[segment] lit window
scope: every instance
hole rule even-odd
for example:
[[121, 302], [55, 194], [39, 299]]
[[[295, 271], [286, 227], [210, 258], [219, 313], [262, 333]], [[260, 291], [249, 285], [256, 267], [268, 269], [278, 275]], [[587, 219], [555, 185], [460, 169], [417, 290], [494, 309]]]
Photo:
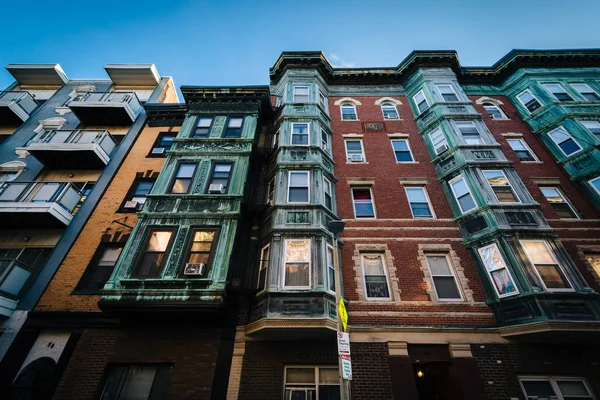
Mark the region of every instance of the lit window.
[[365, 156], [362, 144], [362, 140], [346, 140], [345, 143], [347, 162], [365, 162]]
[[391, 299], [388, 283], [387, 272], [384, 260], [383, 254], [363, 254], [361, 256], [361, 262], [364, 274], [365, 292], [367, 299]]
[[294, 99], [293, 100], [294, 103], [308, 103], [309, 101], [309, 87], [307, 86], [294, 86], [294, 90], [293, 95]]
[[195, 138], [207, 138], [209, 135], [211, 126], [213, 121], [213, 117], [199, 117], [197, 121], [196, 127], [194, 131], [193, 136]]
[[309, 145], [309, 123], [292, 123], [292, 128], [291, 143], [292, 145], [307, 146]]
[[209, 184], [207, 190], [208, 193], [217, 194], [222, 194], [228, 192], [232, 169], [233, 163], [215, 163], [209, 180]]
[[544, 87], [558, 100], [562, 102], [569, 101], [573, 101], [573, 99], [560, 84], [544, 84]]
[[422, 90], [417, 93], [417, 94], [413, 96], [413, 100], [419, 112], [419, 113], [423, 113], [425, 111], [429, 108], [429, 104], [424, 94], [423, 90]]
[[517, 97], [522, 104], [529, 112], [530, 113], [532, 113], [538, 109], [542, 106], [540, 102], [534, 97], [530, 90], [526, 90], [522, 92], [517, 96]]
[[540, 189], [544, 195], [546, 199], [550, 204], [557, 214], [561, 219], [577, 219], [578, 217], [574, 210], [572, 206], [562, 192], [558, 187], [540, 187]]
[[600, 177], [597, 177], [588, 181], [593, 188], [594, 188], [596, 192], [600, 195]]
[[340, 380], [337, 367], [315, 367], [311, 366], [307, 367], [293, 366], [295, 367], [286, 367], [285, 372], [285, 389], [284, 400], [332, 400], [340, 398], [340, 390], [339, 386]]
[[382, 112], [384, 119], [388, 120], [399, 119], [399, 114], [397, 109], [395, 105], [391, 103], [382, 103], [381, 106]]
[[455, 121], [456, 126], [460, 132], [464, 139], [467, 144], [479, 144], [484, 143], [477, 128], [475, 124], [471, 121]]
[[163, 132], [158, 135], [157, 139], [153, 145], [149, 156], [158, 157], [166, 157], [166, 151], [170, 149], [173, 145], [174, 139], [177, 135], [177, 133], [169, 133]]
[[391, 141], [395, 157], [397, 162], [412, 162], [414, 161], [409, 144], [408, 140], [393, 140]]
[[125, 400], [130, 399], [149, 400], [161, 398], [166, 392], [168, 388], [171, 365], [131, 365], [119, 364], [117, 365], [110, 365], [108, 369], [108, 376], [106, 382], [102, 391], [101, 400]]
[[325, 207], [330, 210], [332, 210], [332, 185], [330, 181], [328, 179], [324, 178], [324, 193]]
[[438, 127], [428, 134], [436, 155], [448, 150], [448, 144], [444, 135], [440, 127]]
[[272, 205], [274, 204], [275, 200], [275, 179], [274, 177], [269, 181], [267, 189], [267, 204]]
[[270, 245], [268, 244], [262, 248], [259, 263], [259, 270], [257, 288], [260, 292], [261, 291], [265, 290], [266, 286], [267, 274], [270, 255]]
[[447, 255], [443, 254], [436, 254], [432, 255], [426, 255], [427, 264], [428, 264], [432, 279], [436, 294], [438, 300], [462, 300], [462, 295], [458, 287], [453, 269], [451, 266]]
[[310, 239], [285, 239], [285, 256], [284, 288], [307, 289], [311, 288], [310, 281]]
[[500, 108], [500, 107], [494, 104], [490, 103], [483, 103], [483, 106], [486, 111], [490, 117], [492, 119], [497, 120], [501, 120], [508, 119], [504, 113]]
[[600, 96], [588, 85], [584, 83], [571, 83], [570, 85], [583, 97], [588, 101], [592, 102], [596, 102], [600, 101]]
[[358, 118], [356, 108], [353, 104], [347, 103], [341, 105], [341, 119], [344, 120], [358, 120]]
[[548, 132], [549, 137], [553, 140], [556, 144], [566, 156], [576, 153], [582, 150], [582, 148], [568, 132], [562, 127], [557, 128], [552, 131]]
[[542, 283], [547, 290], [570, 290], [571, 287], [559, 264], [546, 241], [540, 240], [521, 240], [520, 242], [529, 260], [534, 267]]
[[133, 278], [159, 278], [167, 257], [167, 254], [172, 244], [172, 239], [174, 235], [174, 229], [166, 230], [159, 230], [151, 229], [145, 241], [144, 249], [138, 258], [138, 261], [132, 275]]
[[513, 150], [518, 158], [522, 161], [538, 161], [536, 156], [523, 139], [508, 139], [507, 141], [509, 145]]
[[326, 253], [328, 285], [328, 290], [335, 292], [336, 285], [335, 280], [334, 257], [334, 248], [328, 245], [327, 248], [327, 253]]
[[518, 294], [519, 292], [515, 285], [512, 277], [501, 254], [499, 249], [496, 244], [492, 244], [478, 249], [479, 254], [496, 291], [496, 292], [500, 298]]
[[190, 190], [197, 164], [193, 163], [182, 163], [177, 166], [177, 170], [173, 179], [171, 186], [170, 193], [179, 194], [187, 194]]
[[184, 267], [181, 275], [186, 278], [195, 277], [206, 277], [210, 266], [215, 248], [215, 244], [217, 237], [217, 229], [198, 228], [192, 230], [192, 234], [189, 241], [186, 253]]
[[557, 377], [533, 376], [531, 377], [519, 377], [519, 381], [523, 392], [526, 396], [526, 400], [567, 400], [571, 399], [576, 400], [593, 400], [595, 399], [586, 381], [580, 378], [566, 377]]
[[580, 121], [583, 126], [599, 140], [600, 140], [600, 122], [596, 121]]
[[309, 203], [309, 171], [290, 171], [289, 174], [288, 197], [288, 203]]
[[237, 138], [241, 137], [242, 131], [243, 118], [241, 117], [230, 117], [227, 121], [227, 125], [224, 138]]
[[440, 84], [436, 86], [440, 94], [441, 95], [445, 102], [455, 102], [459, 101], [457, 96], [453, 89], [452, 85], [446, 84]]
[[352, 192], [354, 209], [356, 218], [375, 218], [375, 213], [371, 190], [370, 188], [352, 188]]
[[475, 202], [470, 192], [466, 182], [463, 176], [451, 181], [450, 185], [456, 200], [462, 212], [465, 213], [475, 208], [476, 206]]
[[500, 170], [484, 170], [483, 173], [496, 197], [499, 202], [520, 202], [514, 191], [504, 172]]
[[412, 214], [414, 218], [433, 218], [432, 208], [429, 202], [428, 196], [424, 187], [406, 187], [405, 189], [411, 210]]

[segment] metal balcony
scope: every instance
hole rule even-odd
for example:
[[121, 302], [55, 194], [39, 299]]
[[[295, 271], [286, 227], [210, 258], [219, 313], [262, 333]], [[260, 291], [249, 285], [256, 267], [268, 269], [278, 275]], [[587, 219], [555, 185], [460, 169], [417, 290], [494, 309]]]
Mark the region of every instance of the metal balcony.
[[70, 102], [68, 106], [81, 122], [90, 125], [96, 125], [119, 126], [131, 125], [135, 120], [141, 108], [141, 104], [135, 92], [88, 92], [83, 95], [77, 97]]
[[0, 219], [2, 228], [63, 228], [69, 224], [73, 216], [73, 212], [80, 201], [83, 195], [72, 183], [66, 182], [5, 182], [0, 185]]
[[4, 91], [0, 93], [0, 125], [5, 126], [10, 126], [19, 125], [24, 121], [26, 121], [39, 104], [34, 99], [27, 91]]
[[116, 144], [114, 139], [107, 130], [54, 130], [47, 132], [43, 132], [30, 141], [27, 147], [28, 152], [31, 154], [47, 167], [54, 169], [101, 169], [105, 167], [110, 160], [110, 155]]

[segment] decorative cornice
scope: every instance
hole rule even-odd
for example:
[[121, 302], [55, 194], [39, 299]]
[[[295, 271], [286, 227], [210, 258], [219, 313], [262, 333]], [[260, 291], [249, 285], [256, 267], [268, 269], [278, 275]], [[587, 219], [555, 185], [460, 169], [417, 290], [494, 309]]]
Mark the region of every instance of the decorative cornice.
[[250, 335], [259, 331], [267, 329], [327, 329], [335, 331], [337, 330], [337, 326], [336, 322], [330, 319], [322, 318], [305, 319], [299, 318], [290, 319], [274, 318], [267, 318], [252, 323], [245, 326], [245, 334]]
[[502, 327], [499, 329], [501, 337], [506, 337], [531, 334], [549, 332], [600, 332], [600, 322], [594, 321], [542, 321], [533, 323]]
[[185, 117], [185, 115], [188, 110], [187, 105], [183, 104], [150, 103], [145, 103], [144, 108], [148, 117], [148, 125], [152, 127], [165, 126], [181, 126]]

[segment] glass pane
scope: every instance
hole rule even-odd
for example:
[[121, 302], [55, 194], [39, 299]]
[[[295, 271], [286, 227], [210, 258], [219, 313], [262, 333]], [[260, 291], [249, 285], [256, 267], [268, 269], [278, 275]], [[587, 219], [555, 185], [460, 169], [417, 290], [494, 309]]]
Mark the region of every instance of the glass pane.
[[417, 217], [431, 217], [432, 215], [431, 211], [429, 207], [428, 203], [410, 203], [411, 208], [414, 216]]
[[530, 259], [534, 264], [554, 264], [556, 263], [553, 258], [549, 251], [544, 242], [526, 241], [528, 242], [522, 242], [524, 248], [525, 248]]
[[509, 186], [499, 186], [497, 187], [493, 187], [493, 190], [499, 202], [517, 202], [518, 200]]
[[289, 193], [289, 202], [307, 202], [309, 201], [308, 190], [307, 188], [290, 188]]
[[395, 154], [396, 156], [396, 160], [399, 162], [409, 162], [413, 161], [412, 157], [409, 151], [404, 151], [400, 152], [396, 152]]
[[155, 231], [151, 233], [147, 247], [147, 251], [157, 251], [162, 252], [166, 251], [169, 242], [173, 232], [169, 231]]
[[563, 151], [566, 155], [569, 155], [580, 150], [582, 148], [572, 139], [568, 139], [560, 144], [560, 146]]
[[308, 145], [309, 141], [309, 136], [306, 134], [298, 134], [294, 133], [292, 136], [292, 144], [295, 145]]
[[136, 276], [141, 278], [156, 277], [159, 275], [164, 253], [146, 253], [144, 254], [135, 274]]
[[562, 128], [558, 128], [548, 134], [558, 143], [560, 143], [571, 138], [570, 134], [567, 132]]
[[293, 133], [296, 134], [308, 134], [308, 124], [293, 124]]
[[490, 185], [495, 186], [504, 186], [508, 185], [508, 182], [503, 172], [499, 171], [483, 171], [484, 175], [490, 184]]
[[118, 399], [137, 400], [144, 400], [148, 399], [150, 394], [156, 373], [156, 367], [152, 366], [135, 366], [130, 368], [126, 379], [119, 394]]
[[[340, 398], [339, 377], [338, 380], [338, 384], [336, 387], [335, 385], [321, 386], [319, 388], [319, 400], [340, 400]], [[336, 373], [336, 378], [337, 376], [337, 371]]]
[[374, 211], [373, 204], [370, 202], [366, 202], [356, 203], [355, 201], [355, 212], [357, 217], [374, 217]]
[[512, 279], [508, 273], [507, 269], [503, 268], [504, 269], [497, 270], [491, 273], [492, 278], [495, 285], [498, 291], [499, 295], [508, 294], [516, 291], [516, 289], [512, 280]]
[[589, 396], [590, 394], [582, 381], [571, 381], [573, 380], [563, 381], [557, 380], [558, 386], [561, 392], [565, 396]]
[[528, 396], [532, 397], [536, 396], [540, 398], [540, 400], [543, 398], [548, 398], [551, 396], [557, 396], [549, 381], [545, 381], [539, 380], [541, 381], [521, 381], [527, 395]]
[[346, 143], [346, 147], [348, 151], [353, 151], [362, 152], [362, 145], [360, 141], [354, 140], [348, 140], [344, 143]]
[[44, 253], [50, 249], [32, 248], [26, 248], [18, 255], [17, 260], [29, 266], [34, 266], [37, 264], [36, 262], [41, 255], [43, 259]]
[[309, 261], [310, 248], [308, 240], [286, 240], [286, 251], [285, 262], [303, 262], [308, 263]]
[[175, 175], [179, 178], [191, 178], [193, 175], [195, 170], [196, 164], [180, 164], [178, 170], [177, 175]]
[[309, 267], [308, 263], [286, 263], [285, 286], [302, 287], [309, 287]]
[[468, 193], [468, 189], [465, 182], [463, 178], [457, 180], [451, 184], [456, 196], [460, 197], [466, 193]]
[[191, 184], [191, 179], [187, 178], [183, 179], [176, 179], [173, 184], [173, 186], [171, 190], [171, 193], [177, 194], [182, 193], [187, 193]]
[[200, 127], [210, 127], [210, 126], [212, 122], [212, 118], [211, 118], [201, 117], [203, 118], [199, 118], [198, 121], [197, 126]]
[[433, 279], [435, 286], [438, 299], [461, 299], [460, 293], [456, 284], [454, 277], [433, 277]]
[[427, 202], [427, 199], [423, 188], [406, 188], [407, 195], [410, 202]]
[[576, 216], [568, 204], [563, 202], [564, 203], [551, 203], [552, 206], [555, 211], [559, 217], [560, 218], [577, 218]]
[[370, 298], [389, 298], [389, 292], [387, 284], [386, 276], [365, 276], [366, 295]]
[[479, 252], [486, 267], [488, 271], [491, 271], [505, 267], [505, 265], [499, 250], [495, 245], [479, 249]]
[[458, 128], [463, 135], [468, 134], [474, 135], [478, 135], [479, 134], [477, 129], [473, 123], [471, 122], [456, 122], [456, 124]]
[[468, 193], [458, 198], [458, 201], [464, 213], [476, 207], [476, 205], [473, 199], [469, 193]]
[[452, 275], [446, 256], [442, 255], [429, 255], [426, 256], [432, 275], [436, 276], [437, 275]]
[[408, 148], [408, 145], [406, 141], [393, 141], [392, 143], [395, 151], [406, 150], [407, 152]]
[[121, 247], [117, 248], [108, 248], [104, 249], [104, 251], [98, 262], [98, 266], [114, 266], [118, 258], [121, 253], [122, 249]]
[[598, 275], [600, 275], [600, 254], [586, 254], [586, 258]]
[[338, 369], [336, 368], [321, 368], [323, 367], [319, 368], [319, 383], [322, 384], [339, 384], [339, 380]]
[[239, 128], [242, 126], [243, 118], [230, 118], [228, 122], [228, 127], [231, 128]]
[[195, 252], [208, 252], [210, 251], [212, 246], [212, 242], [194, 242], [191, 247], [190, 251]]
[[194, 264], [199, 264], [201, 263], [208, 264], [209, 254], [210, 253], [190, 253], [190, 254], [187, 260], [187, 263]]
[[307, 187], [308, 185], [308, 173], [306, 172], [291, 172], [290, 175], [290, 186], [296, 186], [294, 187], [302, 186]]
[[39, 189], [33, 197], [31, 201], [38, 202], [44, 202], [50, 200], [54, 195], [58, 189], [60, 185], [59, 183], [46, 183], [38, 185]]
[[371, 200], [371, 196], [370, 191], [369, 189], [353, 189], [353, 196], [354, 200]]
[[508, 140], [509, 145], [510, 145], [513, 150], [526, 150], [526, 148], [520, 140]]
[[31, 275], [31, 272], [28, 271], [19, 267], [15, 266], [9, 273], [4, 280], [0, 286], [0, 291], [3, 291], [12, 295], [17, 296]]
[[547, 288], [552, 289], [569, 288], [570, 286], [565, 282], [559, 269], [557, 265], [536, 265], [536, 268], [542, 279], [544, 283]]
[[228, 173], [231, 169], [232, 165], [230, 164], [215, 164], [214, 172], [224, 172]]
[[142, 195], [146, 195], [149, 194], [153, 186], [154, 182], [148, 181], [141, 181], [143, 182], [138, 182], [137, 186], [134, 192], [134, 195], [138, 196]]
[[365, 275], [385, 275], [383, 261], [381, 255], [362, 255], [363, 265]]

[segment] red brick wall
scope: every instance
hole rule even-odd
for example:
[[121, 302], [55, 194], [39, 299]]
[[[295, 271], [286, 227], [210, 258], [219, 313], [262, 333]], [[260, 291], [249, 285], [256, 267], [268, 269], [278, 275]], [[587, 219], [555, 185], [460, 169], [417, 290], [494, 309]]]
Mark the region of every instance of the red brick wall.
[[357, 400], [394, 399], [390, 369], [387, 343], [351, 343], [351, 353], [353, 376], [351, 383], [351, 392], [353, 400]]

